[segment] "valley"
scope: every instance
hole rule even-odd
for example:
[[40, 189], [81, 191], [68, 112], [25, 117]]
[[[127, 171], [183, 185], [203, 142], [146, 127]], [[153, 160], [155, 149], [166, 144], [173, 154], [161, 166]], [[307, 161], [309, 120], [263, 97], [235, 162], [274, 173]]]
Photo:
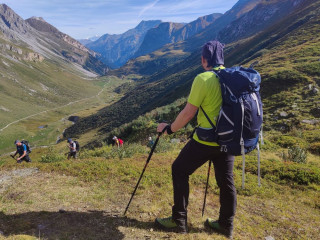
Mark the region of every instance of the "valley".
[[[101, 90], [89, 97], [69, 102], [63, 105], [45, 110], [22, 118], [9, 123], [1, 128], [0, 145], [0, 154], [4, 154], [13, 149], [12, 142], [15, 139], [21, 139], [21, 135], [30, 142], [32, 147], [36, 147], [54, 145], [65, 129], [73, 124], [72, 122], [67, 120], [69, 116], [74, 115], [81, 117], [84, 117], [95, 113], [100, 109], [120, 98], [121, 94], [114, 93], [115, 88], [132, 80], [124, 79], [119, 79], [115, 77], [103, 77], [98, 80], [97, 79], [89, 80], [92, 85], [99, 86]], [[12, 141], [8, 141], [7, 139], [13, 139]]]
[[[261, 131], [259, 159], [262, 171], [258, 174], [258, 152], [255, 150], [245, 155], [245, 171], [241, 155], [235, 158], [233, 173], [238, 200], [233, 239], [318, 239], [320, 216], [320, 2], [312, 0], [239, 0], [229, 11], [199, 17], [188, 23], [157, 20], [143, 20], [135, 27], [121, 34], [104, 34], [99, 38], [81, 43], [48, 23], [42, 17], [34, 17], [24, 20], [5, 4], [0, 4], [0, 240], [65, 239], [147, 239], [226, 239], [221, 235], [213, 232], [202, 225], [207, 217], [217, 218], [219, 214], [219, 190], [213, 169], [210, 175], [206, 209], [203, 218], [201, 213], [209, 164], [205, 164], [190, 176], [190, 195], [188, 211], [189, 234], [185, 235], [167, 232], [155, 228], [154, 218], [170, 216], [173, 200], [171, 166], [185, 144], [197, 123], [195, 118], [173, 135], [162, 135], [126, 216], [123, 212], [150, 152], [149, 138], [157, 139], [156, 127], [162, 122], [172, 123], [185, 106], [194, 78], [203, 71], [201, 64], [201, 46], [210, 39], [218, 39], [224, 43], [225, 67], [238, 65], [249, 67], [253, 62], [262, 79], [260, 91], [263, 105], [263, 125]], [[8, 155], [16, 149], [13, 143], [15, 139], [27, 139], [32, 147], [31, 163], [23, 162], [19, 164]], [[81, 147], [77, 159], [67, 159], [69, 149], [66, 142], [68, 138], [79, 141]], [[125, 140], [123, 147], [115, 147], [113, 135]], [[262, 177], [258, 187], [258, 175]], [[244, 175], [245, 187], [241, 187]]]

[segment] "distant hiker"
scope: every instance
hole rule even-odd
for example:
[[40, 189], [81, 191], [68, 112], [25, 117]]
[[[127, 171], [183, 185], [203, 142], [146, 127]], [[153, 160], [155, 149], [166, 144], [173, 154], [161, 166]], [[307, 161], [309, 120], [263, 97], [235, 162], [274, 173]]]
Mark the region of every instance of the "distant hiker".
[[196, 114], [198, 110], [197, 121], [199, 127], [190, 140], [181, 151], [179, 155], [172, 165], [172, 172], [174, 199], [174, 204], [172, 208], [172, 216], [165, 218], [157, 218], [155, 221], [156, 226], [168, 231], [176, 231], [182, 233], [187, 233], [188, 229], [187, 224], [187, 212], [189, 193], [189, 176], [197, 169], [209, 160], [213, 162], [217, 184], [220, 189], [220, 211], [218, 219], [214, 220], [209, 217], [204, 224], [209, 227], [214, 231], [224, 235], [228, 237], [232, 237], [233, 229], [233, 221], [235, 214], [237, 201], [236, 196], [236, 190], [234, 184], [233, 174], [234, 156], [220, 150], [220, 146], [209, 138], [208, 129], [213, 129], [200, 107], [201, 106], [215, 125], [222, 102], [221, 91], [218, 76], [212, 71], [218, 71], [224, 68], [224, 56], [223, 51], [224, 45], [217, 41], [210, 41], [203, 46], [201, 60], [202, 66], [206, 71], [196, 76], [193, 82], [191, 90], [186, 106], [179, 114], [172, 124], [160, 123], [157, 128], [157, 132], [162, 132], [165, 128], [165, 133], [170, 134], [177, 131], [188, 123]]
[[22, 141], [18, 140], [15, 140], [14, 144], [16, 145], [17, 149], [14, 155], [10, 155], [14, 158], [19, 152], [19, 157], [15, 160], [17, 160], [17, 163], [21, 163], [23, 160], [27, 162], [31, 162], [31, 160], [29, 156], [29, 152], [31, 152], [28, 148], [26, 144]]
[[116, 145], [119, 149], [119, 144], [120, 146], [118, 138], [115, 136], [111, 139], [115, 142], [114, 143], [113, 145]]
[[151, 136], [150, 138], [149, 136], [148, 141], [147, 147], [153, 148], [152, 147], [154, 144], [154, 142]]
[[120, 148], [121, 147], [123, 147], [123, 145], [124, 141], [122, 139], [118, 138]]
[[118, 138], [115, 136], [113, 137], [114, 145], [115, 145], [119, 148], [120, 147], [122, 147], [124, 142], [123, 141], [122, 139]]
[[70, 138], [69, 137], [67, 141], [68, 143], [69, 152], [68, 155], [68, 161], [72, 156], [75, 160], [77, 157], [77, 146], [75, 141], [74, 141]]

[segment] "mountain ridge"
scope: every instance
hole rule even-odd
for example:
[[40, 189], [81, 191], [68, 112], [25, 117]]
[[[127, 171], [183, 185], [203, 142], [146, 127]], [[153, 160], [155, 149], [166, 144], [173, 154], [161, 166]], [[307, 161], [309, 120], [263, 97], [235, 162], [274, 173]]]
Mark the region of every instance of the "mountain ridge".
[[200, 32], [204, 29], [209, 25], [215, 22], [218, 18], [223, 15], [219, 13], [214, 13], [209, 15], [203, 16], [189, 23], [185, 24], [169, 22], [165, 22], [160, 24], [156, 27], [148, 31], [140, 47], [134, 56], [135, 58], [152, 52], [164, 46], [164, 45], [177, 42], [182, 41]]
[[[91, 129], [99, 128], [101, 133], [105, 133], [110, 131], [117, 125], [116, 121], [120, 125], [136, 118], [140, 115], [157, 107], [163, 106], [172, 102], [178, 98], [186, 96], [190, 89], [193, 80], [196, 75], [202, 71], [200, 65], [200, 52], [196, 51], [183, 61], [151, 76], [124, 97], [118, 102], [109, 107], [101, 110], [96, 114], [84, 119], [80, 119], [80, 121], [65, 132], [65, 136], [74, 136], [84, 131], [85, 132]], [[226, 49], [225, 63], [233, 64], [247, 64], [257, 59], [264, 50], [268, 52], [266, 48], [271, 42], [266, 45], [261, 39], [261, 35], [256, 34], [250, 37], [228, 45]], [[295, 7], [294, 13], [289, 14], [280, 21], [271, 26], [279, 31], [278, 35], [280, 39], [289, 34], [295, 34], [294, 30], [300, 20], [295, 20], [295, 14], [302, 12], [301, 8], [306, 11], [302, 15], [311, 15], [297, 28], [302, 28], [311, 20], [316, 29], [316, 21], [315, 16], [318, 16], [313, 11], [310, 5], [319, 10], [319, 5], [311, 1], [305, 0]], [[278, 77], [285, 84], [287, 77], [291, 70], [287, 72], [280, 69], [276, 73], [268, 72], [266, 67], [264, 71], [258, 65], [258, 70], [260, 70], [263, 77], [263, 85]], [[308, 75], [305, 71], [297, 73], [292, 71], [292, 74], [298, 74], [302, 80], [301, 84], [309, 84], [305, 79], [309, 79]], [[265, 87], [265, 91], [262, 91], [262, 95], [267, 99], [264, 101], [270, 101], [267, 97], [266, 92], [271, 95], [277, 93], [274, 88]], [[267, 32], [263, 39], [273, 39], [273, 32]], [[268, 125], [277, 128], [275, 122], [271, 121]], [[296, 89], [301, 86], [299, 85], [292, 85], [292, 89]], [[255, 43], [251, 46], [252, 51], [249, 50], [250, 42]], [[271, 60], [262, 65], [270, 64]], [[273, 56], [274, 60], [279, 56]], [[241, 50], [242, 55], [238, 57]], [[287, 26], [285, 29], [282, 24]], [[270, 27], [265, 30], [268, 31]], [[281, 88], [280, 91], [285, 90]], [[249, 52], [249, 54], [243, 55]], [[297, 119], [292, 121], [298, 121]]]
[[122, 34], [105, 34], [97, 40], [86, 45], [89, 48], [95, 51], [101, 54], [100, 60], [104, 62], [113, 67], [118, 67], [124, 63], [133, 55], [140, 45], [147, 31], [157, 25], [162, 22], [159, 20], [151, 20], [149, 21], [142, 21], [134, 28], [129, 30]]
[[[119, 69], [111, 71], [110, 74], [120, 75], [129, 74], [136, 72], [143, 75], [151, 75], [163, 69], [166, 69], [176, 61], [180, 61], [189, 56], [195, 51], [198, 51], [205, 42], [211, 39], [217, 39], [226, 44], [230, 43], [236, 39], [238, 40], [249, 37], [249, 36], [257, 33], [278, 21], [279, 17], [283, 17], [296, 9], [303, 0], [274, 0], [270, 1], [264, 0], [240, 0], [228, 11], [222, 16], [216, 19], [217, 20], [199, 33], [181, 42], [169, 44], [154, 52], [129, 61], [128, 63]], [[269, 15], [270, 8], [275, 8], [278, 10], [270, 13]], [[179, 52], [175, 50], [179, 48]]]

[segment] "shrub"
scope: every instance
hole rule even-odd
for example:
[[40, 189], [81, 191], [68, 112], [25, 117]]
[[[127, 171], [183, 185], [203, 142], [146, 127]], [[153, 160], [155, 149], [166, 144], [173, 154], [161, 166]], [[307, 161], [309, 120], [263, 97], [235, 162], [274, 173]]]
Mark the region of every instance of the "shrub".
[[66, 156], [62, 155], [63, 154], [56, 153], [56, 151], [51, 147], [49, 147], [47, 152], [46, 154], [41, 156], [41, 158], [40, 162], [46, 163], [50, 163], [62, 161], [66, 159]]
[[94, 157], [104, 157], [106, 153], [110, 151], [112, 148], [109, 146], [103, 146], [105, 147], [95, 148], [91, 150], [87, 149], [82, 150], [81, 153], [81, 157], [85, 158]]
[[289, 166], [285, 166], [278, 168], [277, 173], [278, 177], [282, 180], [290, 180], [301, 185], [308, 185], [314, 183], [319, 184], [320, 182], [320, 174], [319, 170], [314, 167], [303, 167], [295, 165], [287, 165]]
[[147, 152], [147, 148], [146, 147], [141, 145], [142, 144], [132, 143], [134, 144], [125, 145], [120, 149], [123, 150], [125, 153], [125, 157], [131, 157], [135, 154], [140, 153], [140, 154], [145, 153]]
[[[301, 185], [320, 184], [320, 169], [316, 166], [305, 164], [300, 164], [292, 162], [283, 162], [273, 159], [270, 159], [261, 161], [261, 177], [272, 181], [278, 183], [283, 184], [287, 184], [289, 183], [294, 185], [297, 184]], [[246, 172], [251, 172], [249, 173], [257, 175], [257, 163], [256, 159], [248, 159], [246, 162]], [[242, 166], [240, 160], [235, 166], [237, 170], [241, 170]]]
[[294, 146], [306, 147], [307, 144], [306, 143], [303, 139], [296, 137], [286, 135], [282, 135], [276, 140], [276, 144], [277, 144], [282, 147], [287, 148], [296, 147]]
[[312, 143], [309, 148], [309, 151], [314, 154], [319, 155], [320, 155], [320, 142], [315, 142], [317, 143]]
[[118, 150], [115, 146], [114, 148], [113, 148], [109, 151], [104, 152], [103, 157], [105, 157], [107, 159], [113, 159], [117, 157], [117, 156], [120, 156], [119, 158], [123, 159], [121, 158], [121, 154], [119, 155]]
[[299, 72], [295, 70], [282, 70], [272, 73], [271, 73], [265, 76], [265, 80], [262, 83], [261, 91], [263, 96], [270, 96], [279, 93], [283, 91], [286, 91], [291, 88], [299, 85], [308, 83], [308, 78]]
[[305, 63], [297, 66], [297, 69], [300, 71], [305, 73], [309, 75], [318, 76], [320, 75], [320, 62], [318, 61], [310, 63]]
[[108, 159], [118, 157], [120, 161], [121, 160], [124, 158], [128, 158], [133, 156], [138, 153], [146, 153], [146, 147], [143, 146], [139, 144], [131, 144], [127, 145], [124, 145], [124, 146], [120, 148], [115, 148], [117, 147], [112, 148], [111, 151], [105, 153], [105, 158]]
[[161, 137], [161, 139], [159, 140], [157, 145], [155, 149], [155, 152], [162, 153], [167, 152], [173, 149], [174, 148], [174, 144], [171, 144], [170, 139], [165, 137]]
[[297, 147], [289, 147], [288, 152], [287, 154], [283, 152], [282, 157], [284, 161], [289, 161], [299, 163], [306, 163], [307, 161], [307, 150], [303, 148]]

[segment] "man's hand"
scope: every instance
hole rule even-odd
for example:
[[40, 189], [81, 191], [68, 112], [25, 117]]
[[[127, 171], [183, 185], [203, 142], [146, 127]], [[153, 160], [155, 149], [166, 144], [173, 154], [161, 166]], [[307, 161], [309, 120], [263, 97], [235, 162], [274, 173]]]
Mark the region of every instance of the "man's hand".
[[[162, 133], [164, 129], [168, 124], [166, 123], [160, 123], [157, 128], [157, 132]], [[166, 131], [163, 133], [168, 133]]]
[[[176, 132], [187, 124], [195, 115], [198, 109], [198, 107], [193, 105], [189, 103], [187, 103], [185, 107], [178, 115], [174, 122], [172, 122], [171, 126], [170, 124], [172, 133]], [[162, 133], [165, 128], [168, 124], [166, 123], [160, 123], [157, 128], [157, 132]], [[168, 134], [166, 130], [164, 133]]]

